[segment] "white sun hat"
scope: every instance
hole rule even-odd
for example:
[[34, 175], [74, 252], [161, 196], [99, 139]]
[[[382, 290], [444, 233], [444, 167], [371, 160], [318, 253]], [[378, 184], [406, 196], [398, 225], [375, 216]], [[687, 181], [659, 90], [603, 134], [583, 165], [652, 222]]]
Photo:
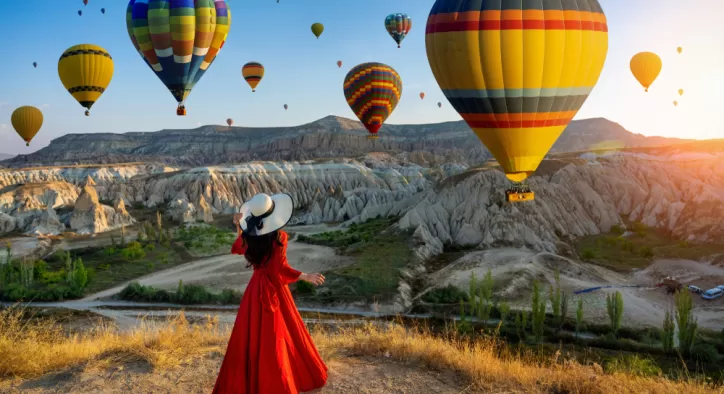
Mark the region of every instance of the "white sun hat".
[[280, 229], [286, 225], [292, 217], [293, 211], [293, 201], [291, 196], [285, 193], [277, 194], [270, 196], [261, 192], [242, 205], [239, 212], [243, 215], [240, 221], [240, 226], [245, 233], [251, 236], [259, 236], [268, 234]]

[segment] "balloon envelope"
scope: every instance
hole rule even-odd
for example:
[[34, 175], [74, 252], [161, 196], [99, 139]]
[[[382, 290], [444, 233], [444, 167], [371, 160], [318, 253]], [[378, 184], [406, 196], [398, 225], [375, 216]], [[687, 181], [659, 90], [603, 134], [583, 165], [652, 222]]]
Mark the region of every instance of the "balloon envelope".
[[441, 109], [442, 103], [440, 102], [438, 102], [437, 106], [438, 104], [438, 108], [439, 106]]
[[419, 95], [421, 99], [424, 99], [425, 95], [424, 91], [423, 93], [422, 91]]
[[88, 4], [88, 0], [83, 0], [83, 4], [86, 5]]
[[642, 52], [633, 56], [630, 62], [630, 68], [632, 73], [639, 83], [644, 87], [647, 92], [652, 83], [657, 79], [662, 67], [662, 61], [657, 54], [650, 52]]
[[503, 2], [489, 0], [436, 0], [427, 19], [425, 40], [428, 60], [437, 82], [450, 103], [494, 156], [509, 179], [520, 183], [536, 170], [543, 158], [583, 104], [598, 79], [606, 58], [608, 43], [606, 18], [597, 0], [550, 0]]
[[31, 106], [21, 106], [14, 111], [11, 116], [11, 123], [17, 134], [25, 141], [27, 146], [41, 128], [43, 123], [43, 113], [38, 109]]
[[679, 89], [678, 92], [681, 97], [684, 93], [684, 90], [683, 89]]
[[250, 86], [254, 92], [256, 87], [264, 76], [264, 72], [265, 70], [262, 64], [257, 62], [247, 62], [242, 68], [242, 75], [245, 80]]
[[127, 8], [126, 23], [129, 36], [134, 46], [154, 72], [175, 98], [181, 108], [195, 85], [203, 76], [223, 46], [231, 25], [231, 13], [225, 0], [152, 0], [130, 0]]
[[399, 101], [402, 93], [402, 81], [398, 73], [390, 66], [380, 63], [364, 63], [354, 67], [349, 71], [344, 80], [344, 94], [348, 104], [354, 113], [367, 129], [371, 135], [376, 136], [379, 129], [395, 108]]
[[682, 47], [678, 47], [677, 50], [678, 53], [681, 54], [683, 50], [683, 49]]
[[673, 101], [673, 104], [676, 106], [678, 106], [678, 102], [677, 101]]
[[103, 13], [104, 15], [106, 11], [105, 8], [101, 8], [102, 15]]
[[398, 45], [398, 49], [401, 45], [401, 43], [410, 31], [412, 23], [411, 18], [406, 15], [401, 13], [395, 13], [388, 15], [385, 19], [385, 27], [389, 34]]
[[37, 68], [37, 62], [33, 62], [34, 69], [35, 68]]
[[323, 33], [324, 29], [324, 25], [320, 23], [315, 23], [311, 25], [311, 30], [316, 37], [319, 38], [319, 36]]
[[79, 11], [77, 12], [79, 16], [82, 16], [82, 11], [81, 10], [77, 10]]
[[336, 62], [338, 63], [337, 64], [339, 68], [341, 68], [343, 63], [342, 62], [341, 60]]
[[60, 80], [69, 93], [87, 110], [85, 115], [88, 115], [91, 108], [103, 93], [111, 82], [114, 71], [114, 63], [109, 53], [104, 49], [98, 46], [90, 44], [80, 44], [67, 49], [60, 58], [58, 64], [58, 72]]
[[228, 126], [231, 126], [233, 123], [233, 119], [229, 118], [226, 121]]
[[287, 104], [283, 104], [285, 105], [283, 106], [286, 111], [288, 109], [288, 105]]

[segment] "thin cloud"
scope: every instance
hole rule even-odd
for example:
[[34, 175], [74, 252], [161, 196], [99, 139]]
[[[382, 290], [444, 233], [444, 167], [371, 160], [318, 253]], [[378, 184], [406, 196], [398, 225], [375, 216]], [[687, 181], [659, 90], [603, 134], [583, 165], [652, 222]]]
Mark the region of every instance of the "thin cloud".
[[6, 124], [0, 124], [0, 130], [4, 130], [9, 129], [9, 126]]

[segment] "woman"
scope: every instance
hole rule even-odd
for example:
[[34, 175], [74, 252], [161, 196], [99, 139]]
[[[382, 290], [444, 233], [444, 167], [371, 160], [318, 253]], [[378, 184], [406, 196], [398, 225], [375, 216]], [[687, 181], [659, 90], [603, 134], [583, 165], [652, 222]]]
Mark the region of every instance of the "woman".
[[322, 274], [305, 274], [288, 266], [286, 255], [288, 236], [282, 229], [292, 217], [293, 203], [288, 193], [271, 196], [259, 193], [241, 207], [240, 213], [233, 217], [239, 236], [232, 248], [232, 253], [243, 255], [254, 271], [244, 293], [228, 346], [213, 393], [218, 394], [293, 394], [314, 390], [325, 385], [327, 378], [327, 367], [321, 358], [299, 314], [287, 285], [301, 279], [319, 286], [325, 282]]

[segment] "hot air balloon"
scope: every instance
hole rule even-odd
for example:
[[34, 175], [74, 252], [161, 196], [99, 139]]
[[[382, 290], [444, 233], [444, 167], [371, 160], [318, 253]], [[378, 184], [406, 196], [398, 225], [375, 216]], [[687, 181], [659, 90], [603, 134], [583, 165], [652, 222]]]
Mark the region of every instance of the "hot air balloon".
[[633, 56], [630, 62], [630, 69], [634, 76], [647, 92], [650, 86], [656, 79], [661, 71], [662, 65], [661, 59], [655, 53], [649, 52], [642, 52]]
[[398, 45], [400, 49], [401, 43], [409, 32], [411, 28], [412, 23], [410, 18], [405, 14], [399, 13], [389, 14], [385, 19], [385, 27], [389, 34], [394, 40]]
[[677, 51], [680, 55], [682, 53], [683, 49], [682, 47], [677, 47]]
[[257, 62], [247, 62], [242, 68], [242, 76], [250, 86], [252, 88], [252, 92], [255, 92], [256, 87], [264, 76], [264, 69], [263, 65]]
[[105, 8], [101, 8], [101, 13], [104, 14], [105, 14], [106, 10]]
[[26, 142], [26, 146], [29, 146], [30, 141], [33, 139], [42, 126], [43, 120], [43, 114], [39, 109], [31, 106], [21, 106], [14, 111], [11, 116], [11, 123], [17, 134]]
[[70, 94], [86, 109], [85, 115], [89, 117], [91, 108], [105, 90], [111, 81], [114, 71], [114, 65], [110, 54], [104, 49], [98, 46], [90, 44], [80, 44], [67, 49], [61, 56], [58, 63], [58, 73], [61, 81]]
[[424, 91], [423, 93], [422, 91], [419, 95], [420, 98], [423, 99], [424, 99], [425, 95]]
[[378, 130], [396, 107], [402, 93], [402, 81], [398, 73], [390, 66], [380, 63], [364, 63], [354, 67], [349, 71], [344, 80], [344, 94], [349, 106], [370, 133], [368, 138], [376, 140]]
[[673, 101], [673, 104], [676, 106], [678, 106], [678, 101]]
[[[534, 195], [527, 186], [520, 184], [535, 171], [546, 154], [580, 108], [597, 81], [605, 61], [608, 45], [606, 18], [597, 0], [539, 0], [536, 7], [529, 6], [536, 2], [505, 2], [505, 11], [498, 0], [436, 0], [428, 17], [425, 40], [428, 60], [437, 82], [450, 103], [494, 156], [509, 180], [517, 185], [505, 194], [508, 201], [532, 200]], [[510, 9], [513, 3], [518, 3], [517, 9]]]
[[77, 12], [79, 16], [82, 16], [82, 11], [81, 10], [77, 10], [79, 11]]
[[88, 0], [83, 0], [83, 3], [86, 7], [88, 3]]
[[283, 106], [285, 110], [288, 110], [288, 105], [287, 104], [283, 104], [285, 105]]
[[178, 102], [177, 115], [186, 115], [185, 101], [192, 90], [208, 69], [223, 46], [231, 25], [231, 13], [225, 0], [152, 0], [130, 0], [127, 10], [126, 21], [129, 36], [134, 46]]
[[678, 92], [680, 96], [683, 96], [684, 92], [684, 91], [683, 89], [679, 89]]
[[340, 59], [338, 62], [337, 60], [337, 64], [339, 68], [341, 68], [343, 63], [342, 62]]
[[316, 37], [319, 38], [323, 32], [324, 30], [324, 25], [320, 23], [315, 23], [311, 25], [311, 30]]
[[442, 103], [440, 102], [437, 103], [437, 104], [440, 109], [442, 107]]
[[233, 119], [229, 118], [226, 121], [226, 122], [228, 126], [232, 126], [233, 124]]
[[35, 68], [37, 68], [37, 62], [33, 62], [34, 69]]

